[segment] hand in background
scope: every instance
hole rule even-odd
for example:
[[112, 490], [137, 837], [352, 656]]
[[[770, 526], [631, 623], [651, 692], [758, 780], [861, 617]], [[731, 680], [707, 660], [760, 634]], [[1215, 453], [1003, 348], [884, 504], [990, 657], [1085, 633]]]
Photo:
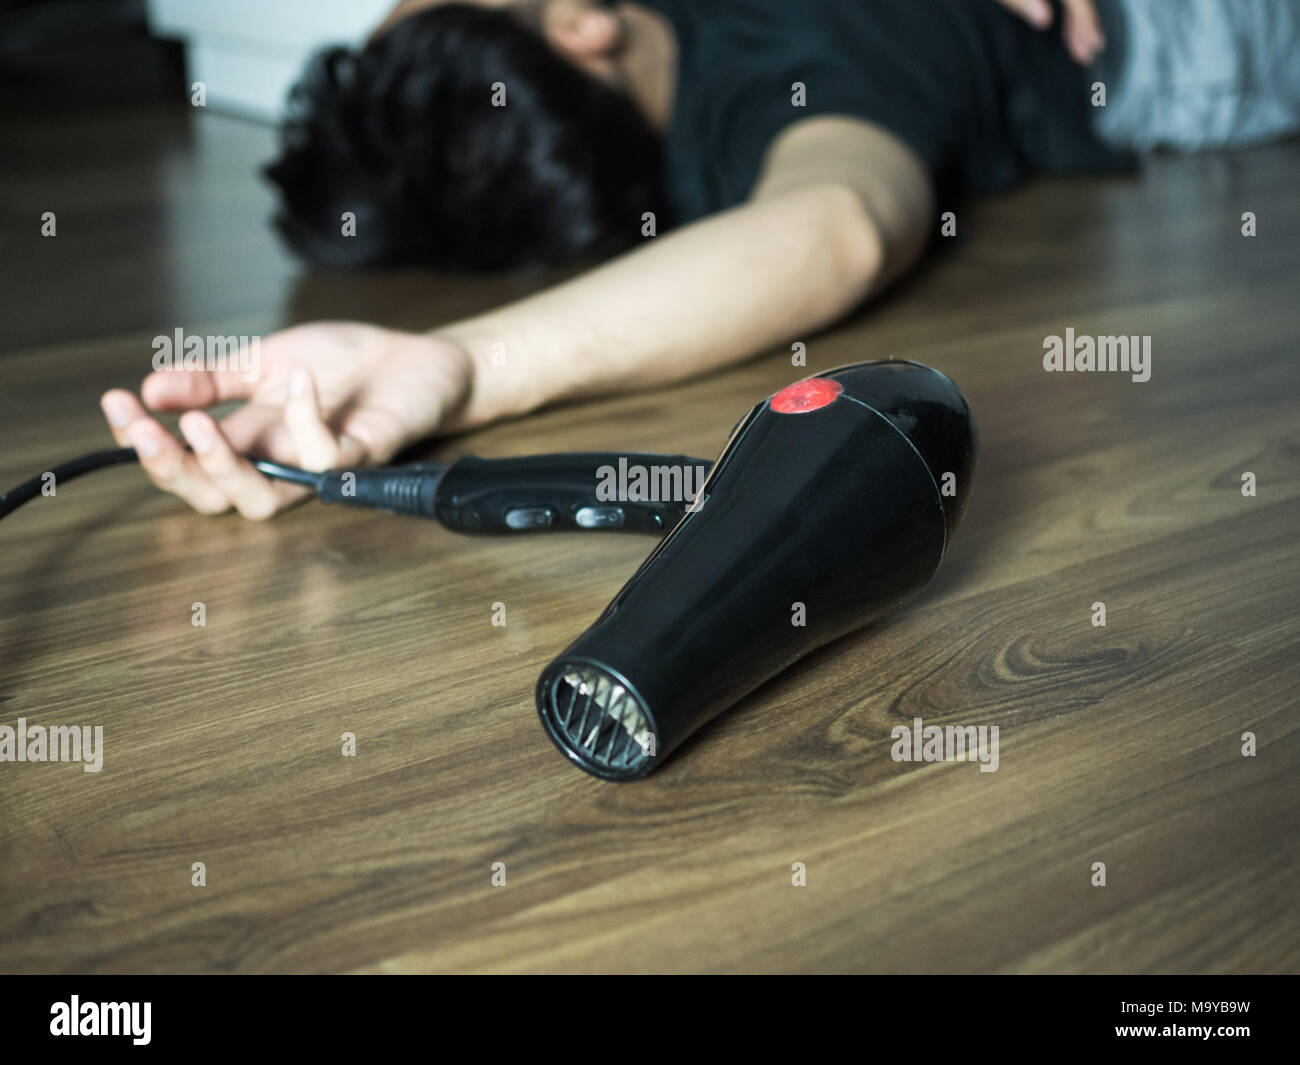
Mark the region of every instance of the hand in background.
[[[261, 342], [259, 364], [249, 381], [237, 370], [168, 370], [149, 374], [140, 388], [145, 405], [123, 388], [106, 391], [100, 402], [118, 445], [136, 447], [143, 468], [158, 487], [176, 494], [201, 513], [218, 514], [233, 506], [246, 518], [265, 519], [308, 495], [309, 489], [266, 479], [242, 456], [246, 454], [312, 470], [381, 464], [409, 444], [435, 431], [468, 401], [473, 376], [471, 362], [460, 346], [442, 339], [350, 323], [312, 323], [276, 333]], [[156, 411], [184, 411], [179, 424], [190, 451], [148, 414], [146, 407]], [[234, 398], [248, 401], [219, 423], [201, 409]]]
[[[1104, 49], [1106, 42], [1094, 0], [1061, 0], [1065, 15], [1063, 31], [1063, 38], [1070, 55], [1081, 65], [1090, 65]], [[1049, 0], [998, 0], [1002, 5], [1023, 18], [1038, 29], [1047, 29], [1053, 22], [1053, 10]]]

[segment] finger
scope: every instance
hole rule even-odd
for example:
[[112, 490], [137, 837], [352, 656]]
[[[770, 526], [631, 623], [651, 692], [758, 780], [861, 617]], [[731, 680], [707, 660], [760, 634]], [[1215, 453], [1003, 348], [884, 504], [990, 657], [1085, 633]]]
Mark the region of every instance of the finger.
[[217, 514], [229, 509], [229, 501], [202, 471], [194, 456], [185, 450], [176, 439], [152, 418], [144, 415], [133, 420], [126, 430], [126, 441], [135, 448], [142, 468], [157, 487], [177, 495], [194, 509], [203, 514]]
[[148, 417], [147, 413], [133, 394], [123, 389], [111, 389], [101, 396], [100, 404], [115, 441], [121, 447], [131, 446], [128, 436], [128, 427], [138, 419]]
[[1106, 41], [1094, 0], [1064, 0], [1066, 16], [1065, 23], [1065, 36], [1068, 50], [1076, 61], [1085, 65], [1092, 63], [1105, 47]]
[[237, 369], [215, 370], [166, 369], [148, 374], [141, 386], [141, 396], [148, 407], [155, 410], [187, 410], [206, 406], [225, 400], [251, 397], [259, 379], [259, 374], [246, 375]]
[[1073, 26], [1081, 36], [1099, 45], [1104, 45], [1105, 41], [1103, 28], [1095, 0], [1062, 0], [1065, 9], [1067, 23]]
[[1053, 19], [1053, 14], [1051, 6], [1048, 0], [1002, 0], [1002, 4], [1040, 30], [1045, 29], [1050, 25]]
[[205, 413], [192, 410], [181, 417], [180, 426], [202, 471], [244, 517], [253, 520], [264, 520], [308, 493], [305, 488], [272, 482], [235, 451], [215, 421]]
[[193, 460], [160, 425], [150, 417], [134, 395], [125, 390], [115, 389], [104, 394], [100, 402], [118, 446], [136, 448], [141, 466], [156, 486], [176, 494], [197, 511], [207, 514], [221, 513], [229, 508], [229, 502], [207, 480]]
[[289, 386], [289, 397], [285, 405], [284, 419], [301, 467], [308, 470], [321, 471], [336, 467], [341, 461], [340, 444], [324, 420], [314, 379], [307, 369], [300, 367], [291, 372]]

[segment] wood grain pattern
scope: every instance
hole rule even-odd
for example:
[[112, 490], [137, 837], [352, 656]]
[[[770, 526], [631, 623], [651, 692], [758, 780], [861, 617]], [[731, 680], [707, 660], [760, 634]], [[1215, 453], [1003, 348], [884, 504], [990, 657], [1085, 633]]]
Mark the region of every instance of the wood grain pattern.
[[[658, 773], [635, 786], [606, 785], [569, 768], [542, 734], [531, 700], [537, 674], [597, 614], [653, 544], [645, 538], [560, 534], [507, 541], [460, 538], [432, 524], [308, 505], [267, 524], [194, 516], [127, 467], [72, 484], [0, 524], [0, 723], [103, 724], [106, 762], [98, 775], [64, 764], [0, 764], [0, 968], [9, 971], [1294, 971], [1300, 961], [1296, 612], [1300, 574], [1296, 340], [1300, 220], [1293, 189], [1300, 145], [1215, 157], [1155, 159], [1141, 181], [1046, 180], [964, 210], [957, 244], [869, 313], [807, 342], [810, 371], [892, 354], [947, 371], [968, 393], [983, 434], [979, 481], [967, 522], [933, 587], [901, 614], [805, 660], [710, 726]], [[254, 333], [321, 314], [424, 327], [507, 299], [544, 279], [298, 276], [263, 224], [270, 198], [250, 177], [270, 134], [226, 119], [139, 108], [54, 131], [36, 115], [7, 117], [12, 166], [0, 178], [4, 327], [0, 332], [0, 481], [7, 486], [61, 459], [109, 444], [94, 398], [144, 376], [156, 332]], [[441, 457], [617, 447], [713, 455], [741, 411], [799, 375], [779, 350], [731, 371], [666, 390], [559, 409], [430, 446]], [[1043, 373], [1042, 338], [1065, 330], [1153, 336], [1153, 379]], [[928, 723], [999, 725], [1001, 768], [893, 762], [889, 729], [919, 716]], [[60, 211], [57, 240], [39, 238], [40, 211]], [[358, 734], [358, 757], [339, 757], [342, 732]], [[1258, 734], [1258, 757], [1241, 757], [1242, 732]], [[807, 862], [808, 887], [790, 886], [794, 861]], [[1090, 886], [1092, 862], [1107, 863], [1108, 886]], [[192, 862], [206, 862], [208, 886], [190, 886]], [[1259, 236], [1240, 235], [1245, 210], [1257, 212]], [[1090, 625], [1093, 602], [1107, 603], [1107, 627]], [[1256, 498], [1240, 494], [1245, 470], [1259, 478]], [[507, 863], [507, 886], [491, 886], [494, 861]], [[507, 627], [490, 625], [495, 601], [507, 604]], [[189, 624], [196, 601], [207, 604], [206, 628]]]

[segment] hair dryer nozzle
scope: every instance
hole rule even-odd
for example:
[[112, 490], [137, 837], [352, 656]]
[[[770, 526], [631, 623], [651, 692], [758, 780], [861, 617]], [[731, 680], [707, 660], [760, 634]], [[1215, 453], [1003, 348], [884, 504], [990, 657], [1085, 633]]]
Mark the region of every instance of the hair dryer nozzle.
[[538, 701], [544, 727], [555, 743], [587, 772], [609, 779], [631, 779], [649, 772], [655, 752], [656, 727], [648, 709], [627, 679], [598, 664], [567, 657], [552, 664], [542, 676], [538, 690]]
[[949, 378], [916, 363], [890, 361], [849, 366], [796, 383], [754, 407], [736, 428], [693, 504], [590, 628], [544, 670], [537, 687], [538, 710], [548, 735], [581, 769], [607, 779], [626, 780], [646, 775], [700, 726], [812, 650], [870, 623], [920, 591], [933, 575], [963, 514], [975, 468], [975, 429], [966, 400]]

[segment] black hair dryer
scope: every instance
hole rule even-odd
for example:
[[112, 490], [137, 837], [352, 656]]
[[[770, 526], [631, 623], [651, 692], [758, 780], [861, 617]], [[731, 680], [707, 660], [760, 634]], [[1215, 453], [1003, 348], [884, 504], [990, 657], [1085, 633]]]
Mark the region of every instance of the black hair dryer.
[[547, 735], [583, 770], [608, 780], [644, 777], [702, 725], [809, 652], [868, 624], [920, 591], [935, 573], [971, 495], [977, 448], [974, 421], [964, 396], [948, 377], [915, 362], [886, 361], [851, 365], [791, 385], [754, 407], [736, 428], [690, 508], [594, 623], [543, 671], [536, 689], [539, 712]]

